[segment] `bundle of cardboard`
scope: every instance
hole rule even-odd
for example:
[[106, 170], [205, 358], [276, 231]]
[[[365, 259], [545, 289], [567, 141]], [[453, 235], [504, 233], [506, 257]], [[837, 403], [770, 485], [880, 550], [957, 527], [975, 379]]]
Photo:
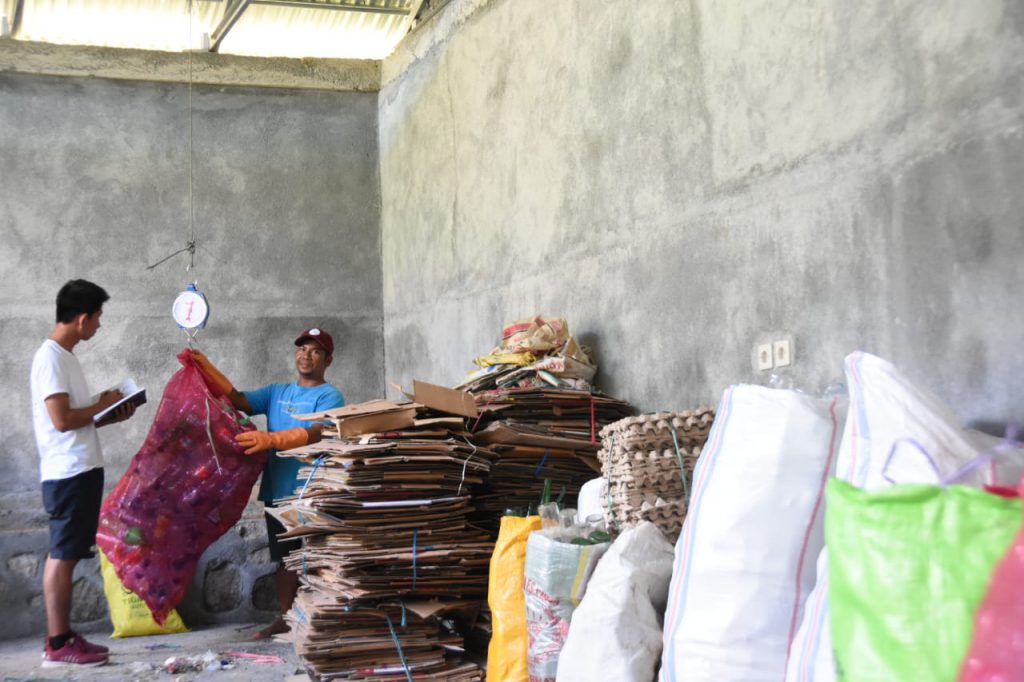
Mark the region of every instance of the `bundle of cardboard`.
[[484, 678], [476, 663], [459, 661], [446, 655], [449, 651], [463, 651], [462, 639], [453, 629], [446, 615], [457, 613], [460, 608], [473, 608], [472, 604], [440, 604], [432, 602], [386, 602], [364, 606], [342, 603], [313, 591], [302, 590], [287, 616], [297, 652], [316, 676], [323, 680], [341, 679], [365, 682], [388, 682], [408, 679], [407, 672], [417, 680], [442, 680], [446, 682], [476, 682]]
[[714, 417], [714, 410], [705, 406], [690, 411], [657, 413], [626, 418], [602, 428], [600, 459], [606, 487], [601, 497], [611, 501], [605, 509], [605, 521], [609, 528], [620, 531], [633, 527], [644, 521], [653, 522], [673, 543], [677, 538], [686, 514], [695, 463], [708, 436]]
[[479, 523], [494, 532], [504, 510], [513, 509], [526, 513], [537, 508], [547, 481], [551, 482], [551, 496], [564, 505], [574, 504], [581, 485], [600, 469], [595, 455], [599, 447], [598, 433], [603, 426], [634, 412], [628, 403], [601, 394], [590, 386], [596, 370], [587, 353], [570, 334], [565, 319], [539, 316], [505, 325], [500, 346], [475, 361], [483, 367], [458, 386], [473, 393], [479, 415], [472, 423], [473, 442], [493, 450], [501, 457], [492, 468], [489, 482], [478, 499]]
[[[286, 557], [285, 565], [300, 574], [301, 590], [287, 618], [292, 626], [290, 637], [310, 670], [323, 679], [372, 680], [405, 680], [408, 673], [425, 680], [473, 680], [482, 677], [476, 665], [458, 660], [463, 640], [453, 625], [457, 620], [466, 632], [471, 626], [475, 611], [486, 596], [489, 559], [494, 546], [488, 533], [470, 524], [471, 491], [484, 483], [496, 457], [493, 452], [468, 441], [463, 416], [449, 410], [471, 414], [472, 398], [445, 388], [417, 384], [417, 401], [374, 401], [302, 417], [331, 422], [322, 441], [280, 454], [307, 461], [299, 477], [306, 479], [296, 496], [269, 511], [288, 529], [284, 537], [304, 537], [303, 546]], [[445, 399], [430, 399], [431, 391]]]

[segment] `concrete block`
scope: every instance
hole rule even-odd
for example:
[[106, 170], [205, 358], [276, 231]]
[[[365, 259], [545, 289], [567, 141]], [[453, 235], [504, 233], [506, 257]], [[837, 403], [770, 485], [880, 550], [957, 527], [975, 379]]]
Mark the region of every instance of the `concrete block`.
[[229, 561], [215, 560], [207, 563], [203, 580], [203, 603], [206, 608], [215, 612], [220, 612], [232, 610], [241, 602], [239, 567], [234, 563]]
[[13, 556], [7, 559], [6, 563], [8, 572], [14, 575], [19, 576], [27, 580], [36, 580], [39, 576], [39, 570], [41, 565], [40, 556], [33, 552], [25, 552]]

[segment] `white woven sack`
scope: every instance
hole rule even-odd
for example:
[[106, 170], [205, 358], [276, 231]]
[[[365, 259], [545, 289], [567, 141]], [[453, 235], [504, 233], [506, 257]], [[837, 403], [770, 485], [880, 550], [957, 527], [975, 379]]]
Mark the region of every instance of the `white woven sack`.
[[[883, 476], [887, 460], [894, 447], [914, 449], [905, 439], [912, 439], [931, 456], [940, 472], [947, 476], [974, 459], [984, 447], [979, 434], [963, 429], [950, 409], [932, 394], [915, 386], [890, 363], [873, 355], [858, 350], [845, 358], [845, 370], [850, 396], [850, 406], [837, 465], [837, 476], [865, 489], [880, 489], [895, 483], [935, 483], [936, 475], [926, 456], [913, 452], [900, 452]], [[828, 604], [828, 558], [823, 549], [817, 561], [817, 582], [806, 603], [803, 620], [791, 647], [785, 682], [833, 682], [836, 678], [833, 660]], [[959, 482], [978, 484], [988, 483], [993, 467], [978, 470]]]
[[673, 552], [672, 545], [652, 522], [644, 522], [619, 536], [601, 560], [588, 583], [585, 597], [573, 614], [567, 638], [558, 660], [557, 682], [593, 682], [597, 680], [614, 680], [618, 682], [650, 682], [654, 679], [662, 646], [662, 619], [671, 577]]
[[742, 385], [725, 390], [709, 439], [697, 463], [689, 512], [675, 548], [674, 566], [666, 616], [660, 679], [664, 682], [777, 682], [784, 676], [788, 646], [814, 578], [811, 563], [823, 545], [823, 488], [833, 468], [845, 411], [840, 398], [821, 399], [793, 391]]

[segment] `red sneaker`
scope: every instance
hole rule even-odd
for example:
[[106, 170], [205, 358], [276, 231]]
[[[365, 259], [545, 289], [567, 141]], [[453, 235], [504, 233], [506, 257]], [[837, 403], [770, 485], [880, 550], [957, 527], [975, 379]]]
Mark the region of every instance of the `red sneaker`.
[[85, 649], [85, 642], [80, 636], [75, 635], [66, 642], [60, 649], [54, 650], [47, 639], [42, 668], [66, 666], [96, 667], [106, 664], [109, 658], [108, 653], [98, 653], [90, 652]]
[[90, 642], [83, 636], [76, 632], [72, 635], [81, 641], [84, 650], [90, 653], [96, 653], [109, 654], [109, 649], [108, 647]]

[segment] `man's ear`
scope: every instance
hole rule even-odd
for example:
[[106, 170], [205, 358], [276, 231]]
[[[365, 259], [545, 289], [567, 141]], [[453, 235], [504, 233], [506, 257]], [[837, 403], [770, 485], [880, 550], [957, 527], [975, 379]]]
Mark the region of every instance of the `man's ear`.
[[90, 316], [90, 313], [82, 313], [76, 315], [73, 321], [76, 330], [81, 331], [83, 328], [86, 321]]
[[326, 357], [325, 362], [325, 369], [331, 365], [333, 360], [333, 355], [331, 355]]

